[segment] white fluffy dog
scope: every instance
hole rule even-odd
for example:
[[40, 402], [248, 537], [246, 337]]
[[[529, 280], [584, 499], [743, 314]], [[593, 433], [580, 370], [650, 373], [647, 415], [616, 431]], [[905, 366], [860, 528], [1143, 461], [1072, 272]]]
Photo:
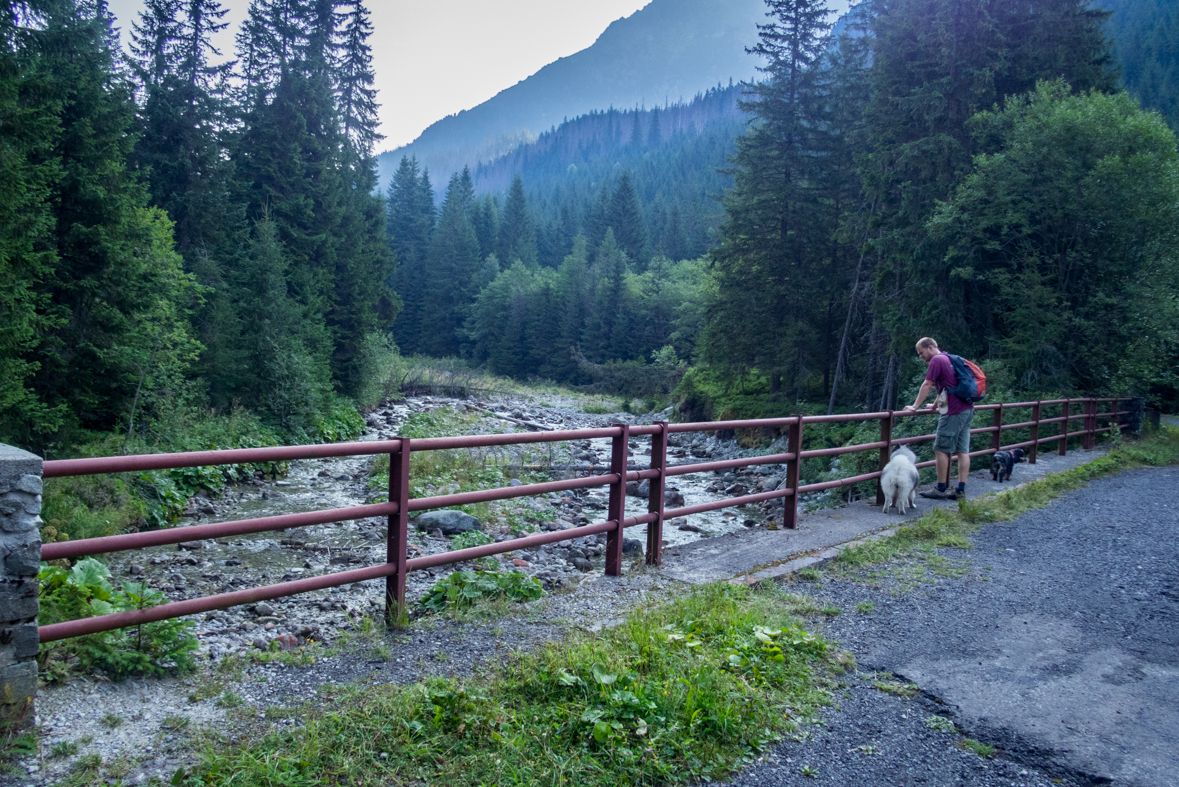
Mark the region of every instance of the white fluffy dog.
[[882, 472], [881, 483], [885, 498], [885, 503], [882, 511], [886, 513], [893, 507], [898, 508], [901, 515], [905, 514], [907, 508], [915, 508], [915, 491], [919, 481], [919, 473], [916, 467], [916, 457], [909, 448], [902, 446], [896, 450]]

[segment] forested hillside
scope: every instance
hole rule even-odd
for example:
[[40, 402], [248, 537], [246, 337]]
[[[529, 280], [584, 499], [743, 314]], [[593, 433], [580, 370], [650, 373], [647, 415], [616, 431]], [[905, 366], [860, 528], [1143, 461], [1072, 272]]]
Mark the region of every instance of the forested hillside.
[[867, 35], [826, 41], [827, 18], [819, 1], [776, 3], [776, 24], [762, 30], [762, 52], [770, 63], [749, 107], [759, 120], [738, 143], [735, 189], [725, 194], [726, 222], [711, 257], [717, 290], [702, 339], [700, 380], [756, 379], [773, 398], [877, 409], [899, 405], [898, 389], [918, 367], [911, 348], [918, 337], [932, 334], [947, 348], [986, 361], [1000, 385], [1031, 391], [1137, 390], [1174, 402], [1179, 344], [1173, 326], [1177, 288], [1176, 139], [1159, 117], [1137, 110], [1131, 98], [1116, 91], [1114, 62], [1105, 33], [1106, 15], [1074, 0], [1028, 5], [1000, 0], [976, 5], [943, 0], [909, 0], [861, 5], [858, 23]]
[[1122, 83], [1128, 92], [1147, 107], [1159, 111], [1167, 120], [1173, 130], [1179, 130], [1179, 5], [1171, 0], [1102, 0], [1098, 5], [1113, 12], [1107, 27], [1113, 39], [1116, 58], [1121, 67]]
[[[757, 83], [711, 89], [685, 104], [594, 111], [574, 118], [505, 155], [437, 182], [411, 157], [401, 159], [388, 189], [376, 189], [376, 118], [368, 14], [361, 0], [254, 0], [228, 64], [210, 44], [225, 13], [215, 0], [150, 0], [131, 30], [131, 57], [124, 58], [103, 3], [90, 0], [38, 0], [4, 5], [0, 33], [0, 439], [57, 456], [100, 438], [106, 451], [339, 438], [355, 426], [355, 408], [378, 400], [396, 352], [457, 356], [501, 373], [653, 394], [684, 377], [676, 395], [686, 416], [892, 406], [918, 368], [911, 345], [922, 334], [984, 362], [1001, 390], [1147, 393], [1161, 406], [1179, 403], [1179, 156], [1173, 131], [1119, 88], [1107, 15], [1078, 0], [1048, 0], [1032, 9], [1014, 0], [884, 0], [861, 4], [836, 36], [819, 0], [771, 0], [748, 61], [764, 65]], [[1158, 54], [1125, 59], [1122, 78], [1151, 106], [1166, 107], [1170, 17], [1160, 14], [1154, 27], [1127, 11], [1127, 33]]]
[[375, 189], [376, 104], [372, 81], [368, 13], [362, 1], [257, 0], [238, 36], [238, 60], [227, 66], [210, 43], [226, 11], [214, 0], [149, 0], [132, 29], [131, 58], [124, 60], [104, 3], [81, 0], [34, 0], [4, 4], [0, 20], [0, 228], [0, 438], [43, 451], [65, 450], [87, 430], [119, 429], [129, 436], [212, 408], [225, 412], [244, 406], [283, 433], [310, 439], [329, 434], [339, 394], [361, 395], [369, 361], [387, 347], [386, 332], [400, 305], [386, 283], [394, 261], [385, 236], [385, 208]]
[[715, 85], [754, 78], [758, 62], [744, 51], [757, 40], [756, 24], [765, 20], [766, 5], [762, 0], [654, 0], [630, 16], [612, 23], [590, 47], [556, 61], [476, 107], [445, 118], [431, 125], [413, 143], [380, 156], [381, 183], [386, 187], [402, 156], [414, 157], [443, 184], [464, 166], [476, 167], [530, 140], [572, 118], [613, 108], [652, 107], [682, 103]]

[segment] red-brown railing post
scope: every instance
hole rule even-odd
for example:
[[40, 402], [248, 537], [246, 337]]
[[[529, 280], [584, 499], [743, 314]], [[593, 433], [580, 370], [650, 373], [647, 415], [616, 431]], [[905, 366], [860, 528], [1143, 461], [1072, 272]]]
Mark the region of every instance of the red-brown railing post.
[[410, 463], [410, 438], [400, 438], [400, 451], [390, 453], [390, 465], [388, 499], [398, 505], [398, 510], [387, 518], [387, 563], [395, 565], [395, 572], [386, 577], [385, 606], [386, 621], [389, 626], [400, 627], [405, 621], [408, 530], [408, 506], [410, 487], [409, 477]]
[[1094, 415], [1096, 401], [1092, 398], [1087, 398], [1084, 403], [1084, 408], [1082, 444], [1082, 448], [1086, 450], [1093, 448], [1094, 427], [1095, 419]]
[[1063, 418], [1061, 430], [1061, 438], [1058, 444], [1058, 455], [1065, 456], [1067, 452], [1067, 447], [1069, 428], [1070, 399], [1065, 399], [1062, 405], [1062, 414]]
[[610, 485], [608, 509], [608, 519], [616, 523], [615, 529], [608, 531], [605, 560], [605, 572], [607, 576], [621, 576], [624, 532], [626, 477], [628, 470], [629, 436], [629, 424], [615, 424], [621, 433], [612, 438], [611, 465], [611, 473], [618, 476], [617, 480]]
[[656, 520], [647, 524], [646, 564], [651, 565], [661, 565], [662, 557], [663, 520], [665, 501], [665, 473], [669, 424], [665, 422], [655, 422], [660, 431], [652, 436], [651, 459], [650, 468], [659, 470], [659, 475], [649, 481], [649, 494], [648, 513], [656, 514]]
[[802, 445], [802, 416], [798, 414], [794, 423], [790, 424], [788, 428], [788, 444], [787, 451], [794, 454], [795, 458], [788, 463], [786, 480], [787, 488], [791, 489], [793, 493], [784, 499], [784, 517], [783, 526], [788, 529], [797, 529], [798, 488], [800, 484], [800, 473]]
[[[891, 457], [891, 446], [894, 416], [891, 409], [886, 417], [881, 418], [880, 433], [880, 441], [887, 444], [880, 449], [879, 470], [883, 471]], [[876, 487], [876, 505], [882, 507], [885, 503], [885, 497], [880, 478], [878, 477]]]
[[1040, 400], [1038, 400], [1032, 407], [1032, 418], [1033, 424], [1030, 429], [1032, 443], [1030, 447], [1029, 456], [1028, 460], [1030, 464], [1036, 464], [1038, 455], [1039, 435], [1040, 407]]
[[992, 451], [997, 452], [1001, 450], [1002, 442], [1003, 412], [1003, 404], [999, 404], [993, 411], [993, 426], [995, 430], [992, 434]]

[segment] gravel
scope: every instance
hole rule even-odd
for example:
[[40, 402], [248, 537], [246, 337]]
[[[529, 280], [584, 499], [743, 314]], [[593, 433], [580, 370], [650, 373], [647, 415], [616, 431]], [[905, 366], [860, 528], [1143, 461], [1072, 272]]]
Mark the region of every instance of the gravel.
[[[903, 561], [865, 571], [858, 582], [837, 578], [829, 570], [818, 583], [795, 582], [791, 588], [845, 611], [825, 625], [824, 633], [856, 656], [861, 672], [849, 681], [839, 709], [824, 713], [825, 724], [810, 742], [785, 744], [776, 750], [777, 763], [760, 766], [735, 780], [733, 785], [1053, 784], [1173, 785], [1179, 757], [1179, 501], [1162, 490], [1179, 488], [1179, 468], [1137, 470], [1101, 479], [1013, 522], [987, 524], [973, 538], [974, 550], [939, 550], [952, 577], [921, 576], [920, 563]], [[935, 713], [947, 716], [967, 735], [1000, 748], [1002, 759], [986, 760], [957, 748], [962, 736], [926, 729], [924, 719]], [[883, 675], [919, 684], [926, 696], [906, 701], [871, 687]], [[818, 777], [802, 776], [802, 764], [816, 764]], [[865, 756], [860, 745], [877, 746], [879, 755]]]
[[[508, 554], [502, 560], [540, 579], [551, 593], [514, 616], [481, 624], [434, 618], [415, 622], [409, 630], [354, 645], [304, 668], [254, 663], [231, 688], [244, 704], [231, 712], [209, 694], [209, 676], [110, 684], [88, 678], [43, 691], [37, 702], [43, 756], [23, 763], [29, 775], [19, 782], [0, 776], [0, 784], [54, 784], [78, 758], [47, 758], [55, 743], [88, 740], [78, 752], [126, 762], [125, 785], [170, 778], [175, 769], [193, 762], [184, 734], [163, 723], [165, 718], [183, 716], [196, 725], [224, 725], [270, 708], [292, 705], [358, 679], [405, 684], [429, 676], [465, 676], [509, 650], [534, 648], [580, 627], [591, 631], [615, 624], [649, 595], [663, 599], [686, 592], [688, 587], [643, 565], [641, 548], [628, 554], [623, 578], [602, 576], [604, 536]], [[1046, 784], [1043, 774], [1005, 760], [985, 760], [957, 747], [960, 736], [927, 728], [931, 698], [901, 699], [872, 689], [872, 675], [850, 676], [838, 711], [832, 710], [810, 743], [784, 745], [775, 763], [765, 763], [742, 777], [750, 784], [786, 784], [804, 777], [798, 747], [818, 763], [817, 782], [839, 784]], [[174, 598], [192, 597], [384, 560], [383, 520], [362, 520], [240, 539], [196, 542], [128, 555], [113, 562], [115, 579], [145, 580]], [[374, 581], [197, 617], [202, 657], [211, 665], [224, 656], [281, 641], [334, 643], [354, 635], [359, 621], [382, 612], [383, 581]], [[826, 631], [859, 657], [862, 668], [901, 670], [904, 660], [879, 654], [882, 646], [922, 629], [925, 608], [942, 596], [953, 613], [962, 594], [983, 584], [979, 566], [971, 566], [966, 577], [907, 592], [907, 578], [885, 578], [876, 589], [852, 582], [825, 583], [818, 592], [847, 611], [863, 600], [875, 600], [875, 614], [836, 617]], [[287, 479], [237, 487], [216, 500], [194, 499], [192, 522], [357, 504], [368, 496], [365, 459], [297, 463]], [[724, 490], [774, 488], [780, 481], [766, 466], [749, 470], [680, 478], [689, 503]], [[604, 517], [605, 491], [544, 498], [534, 505], [555, 510], [555, 527], [568, 527]], [[616, 418], [587, 416], [561, 407], [543, 408], [518, 402], [493, 405], [513, 417], [566, 429], [603, 425]], [[425, 397], [373, 413], [365, 439], [389, 437], [409, 412], [464, 404], [436, 397]], [[735, 444], [710, 437], [677, 435], [670, 452], [674, 461], [696, 461], [742, 454]], [[691, 519], [699, 532], [670, 529], [665, 534], [675, 544], [758, 526], [757, 521], [718, 513]], [[609, 458], [608, 440], [573, 444], [570, 459], [604, 470]], [[470, 564], [410, 574], [408, 595], [412, 603], [447, 573]], [[421, 555], [450, 549], [450, 539], [415, 531], [410, 540]], [[947, 617], [949, 627], [978, 624], [960, 611]], [[100, 723], [106, 715], [125, 721], [112, 729]], [[636, 463], [645, 464], [642, 445], [634, 445]], [[504, 424], [491, 420], [489, 431], [503, 431]], [[1010, 755], [1020, 751], [999, 735]], [[941, 644], [923, 639], [914, 650]], [[1006, 552], [993, 562], [997, 575]], [[991, 729], [969, 720], [970, 729]]]

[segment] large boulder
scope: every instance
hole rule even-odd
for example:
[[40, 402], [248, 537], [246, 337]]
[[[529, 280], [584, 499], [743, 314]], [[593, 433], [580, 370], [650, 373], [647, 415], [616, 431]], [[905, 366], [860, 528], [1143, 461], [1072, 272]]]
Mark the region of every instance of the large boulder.
[[419, 516], [416, 521], [416, 529], [425, 531], [440, 530], [444, 535], [449, 536], [482, 529], [482, 524], [477, 518], [463, 512], [455, 510], [435, 510], [426, 512]]

